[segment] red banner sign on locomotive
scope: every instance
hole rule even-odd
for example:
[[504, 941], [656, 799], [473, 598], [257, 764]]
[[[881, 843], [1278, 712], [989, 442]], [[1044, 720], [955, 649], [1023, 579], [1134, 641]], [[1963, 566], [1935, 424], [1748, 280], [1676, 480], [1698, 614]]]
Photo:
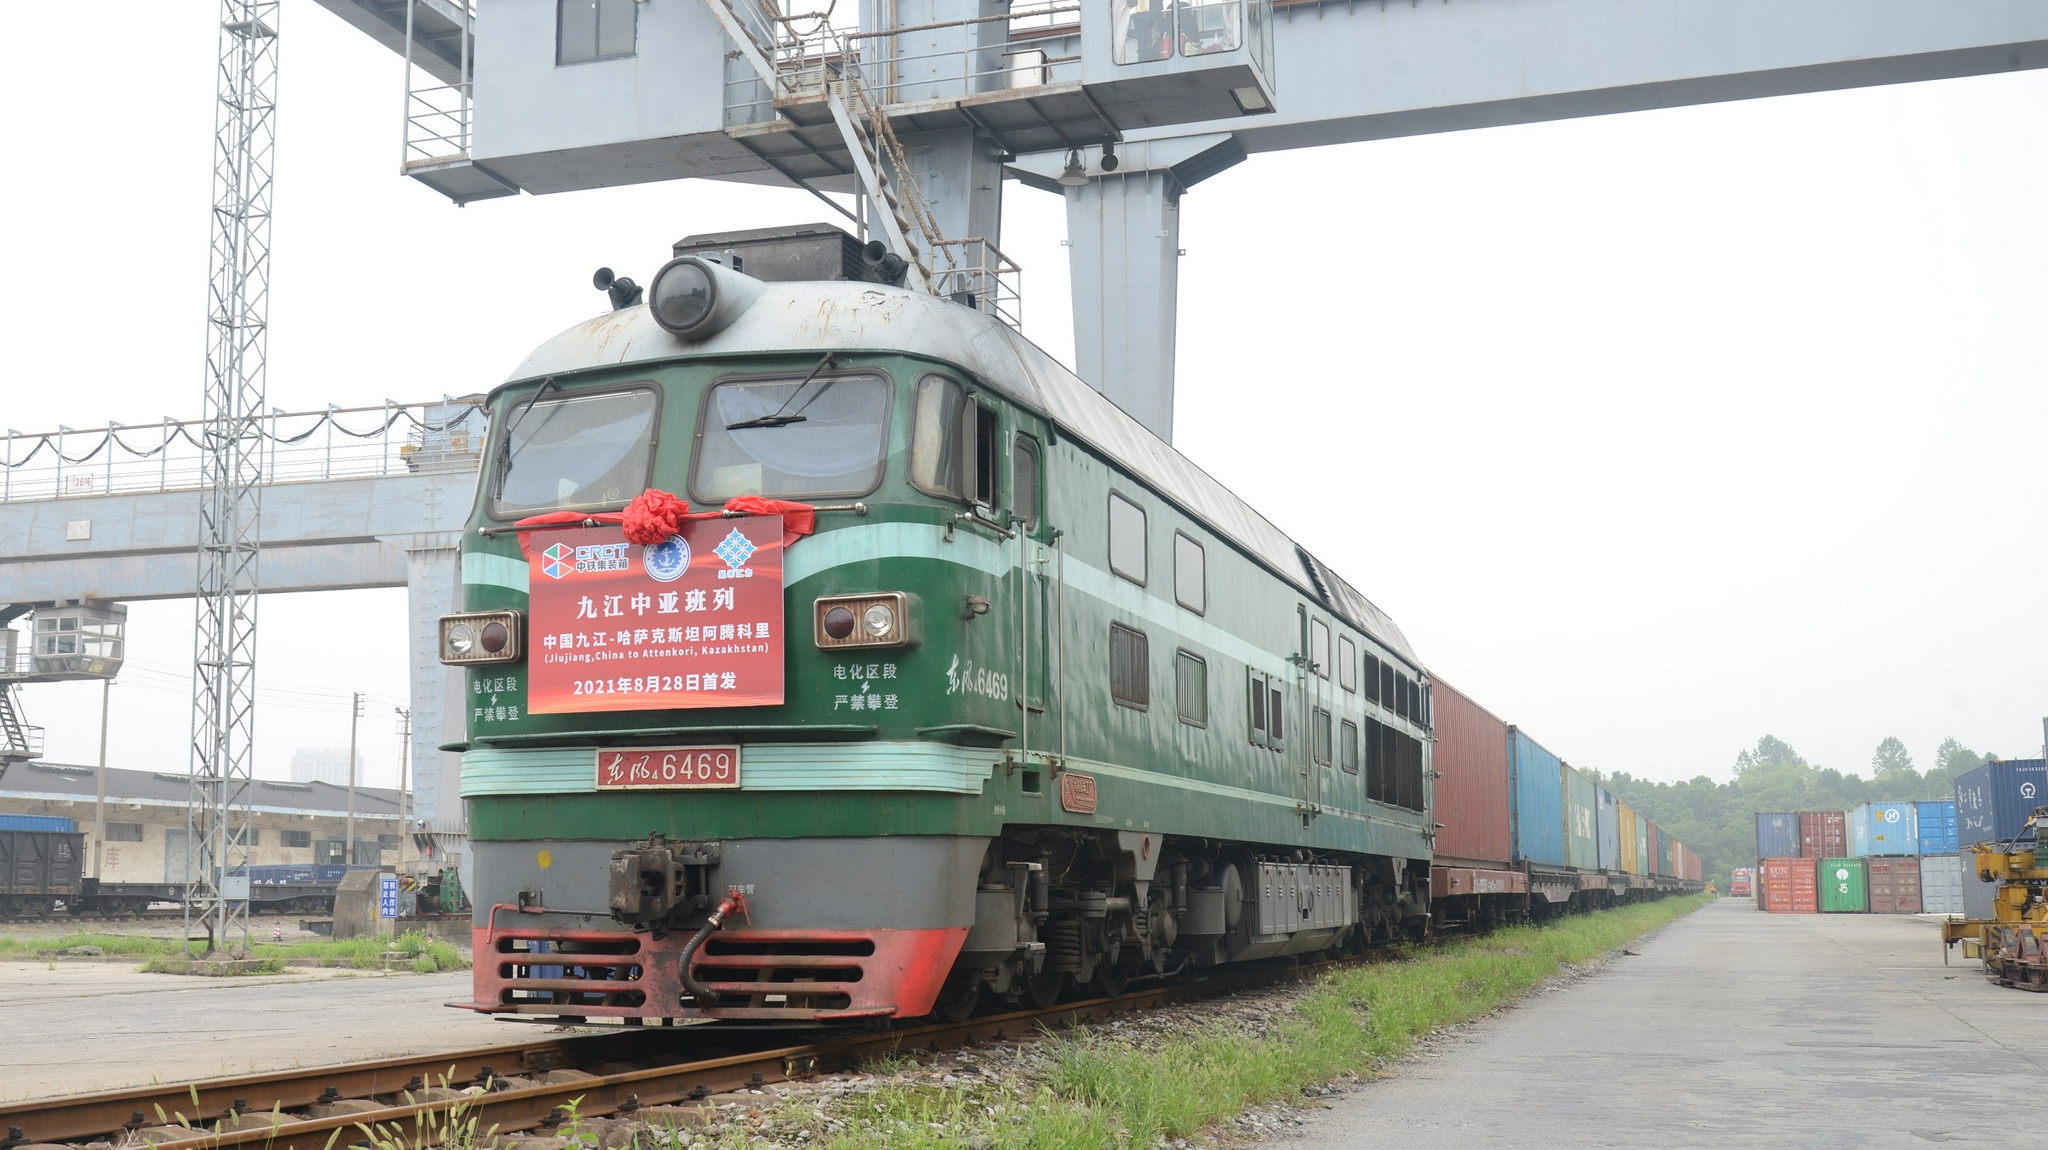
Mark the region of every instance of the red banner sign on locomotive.
[[536, 714], [772, 705], [784, 703], [782, 520], [778, 515], [688, 520], [665, 542], [644, 547], [626, 541], [620, 528], [612, 526], [551, 531], [534, 539], [529, 549], [531, 599], [529, 711]]

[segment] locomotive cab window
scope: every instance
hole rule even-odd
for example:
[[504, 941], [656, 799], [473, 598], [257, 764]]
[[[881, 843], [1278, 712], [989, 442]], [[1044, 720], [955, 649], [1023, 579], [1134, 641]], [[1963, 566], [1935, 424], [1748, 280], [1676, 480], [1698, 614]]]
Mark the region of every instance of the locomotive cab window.
[[1039, 492], [1040, 488], [1039, 465], [1039, 449], [1036, 441], [1029, 436], [1019, 435], [1013, 439], [1011, 458], [1012, 482], [1012, 510], [1017, 519], [1027, 528], [1035, 528], [1039, 521]]
[[1328, 679], [1331, 673], [1330, 629], [1324, 621], [1315, 618], [1310, 625], [1310, 646], [1309, 651], [1312, 667], [1318, 676]]
[[1108, 520], [1110, 564], [1114, 573], [1143, 587], [1147, 581], [1146, 512], [1136, 504], [1113, 492], [1109, 496]]
[[1206, 612], [1206, 586], [1205, 553], [1201, 544], [1176, 530], [1175, 537], [1175, 591], [1178, 604], [1199, 615]]
[[1338, 675], [1341, 688], [1348, 692], [1355, 692], [1357, 688], [1357, 663], [1358, 659], [1355, 644], [1348, 636], [1340, 636], [1338, 643]]
[[997, 500], [999, 445], [996, 413], [978, 404], [960, 383], [943, 376], [929, 375], [920, 380], [915, 396], [909, 476], [913, 485], [927, 493], [992, 508]]
[[1359, 750], [1359, 729], [1355, 723], [1348, 719], [1341, 722], [1339, 746], [1339, 766], [1345, 771], [1357, 775], [1360, 771]]
[[1332, 753], [1332, 717], [1328, 711], [1321, 708], [1315, 708], [1312, 717], [1311, 746], [1312, 756], [1315, 762], [1326, 767], [1330, 765]]
[[790, 498], [866, 495], [879, 485], [887, 452], [892, 386], [878, 373], [847, 374], [722, 380], [706, 391], [698, 426], [696, 456], [690, 487], [697, 502], [721, 503], [740, 494]]
[[1140, 710], [1149, 709], [1149, 642], [1145, 633], [1113, 622], [1110, 626], [1110, 666], [1111, 692], [1114, 703]]
[[619, 507], [646, 488], [651, 479], [660, 399], [651, 386], [587, 393], [564, 393], [544, 388], [535, 398], [509, 408], [498, 440], [488, 489], [492, 516], [503, 520], [542, 512]]

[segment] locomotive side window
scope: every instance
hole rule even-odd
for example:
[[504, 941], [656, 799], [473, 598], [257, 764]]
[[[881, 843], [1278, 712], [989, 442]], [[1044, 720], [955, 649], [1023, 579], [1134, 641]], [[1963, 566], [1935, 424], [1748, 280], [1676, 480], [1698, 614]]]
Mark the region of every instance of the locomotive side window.
[[1383, 802], [1387, 801], [1386, 735], [1389, 729], [1375, 720], [1367, 719], [1365, 726], [1365, 765], [1367, 798], [1371, 800]]
[[1380, 692], [1377, 700], [1384, 707], [1390, 710], [1394, 709], [1396, 704], [1396, 681], [1397, 673], [1392, 662], [1380, 662]]
[[1417, 711], [1419, 723], [1426, 729], [1431, 729], [1433, 725], [1433, 713], [1430, 687], [1426, 684], [1421, 684], [1417, 698]]
[[998, 489], [999, 440], [997, 416], [994, 411], [975, 403], [973, 410], [975, 421], [975, 470], [974, 501], [980, 506], [992, 508], [997, 505]]
[[1364, 658], [1364, 693], [1366, 700], [1378, 704], [1381, 700], [1381, 664], [1375, 655], [1367, 654]]
[[1198, 727], [1206, 727], [1208, 719], [1207, 700], [1207, 665], [1205, 660], [1185, 650], [1178, 650], [1176, 654], [1176, 695], [1179, 721]]
[[892, 390], [888, 381], [876, 373], [769, 379], [723, 380], [707, 390], [697, 432], [698, 446], [690, 490], [697, 502], [718, 503], [742, 494], [782, 497], [859, 496], [879, 486], [887, 450]]
[[1012, 512], [1027, 527], [1035, 527], [1039, 520], [1039, 451], [1036, 441], [1028, 436], [1019, 435], [1014, 438], [1012, 446]]
[[1111, 690], [1113, 701], [1119, 705], [1141, 710], [1149, 709], [1149, 641], [1144, 633], [1117, 623], [1110, 623], [1110, 652]]
[[1310, 623], [1310, 644], [1309, 653], [1312, 666], [1316, 674], [1325, 679], [1329, 679], [1331, 670], [1330, 629], [1324, 621], [1317, 619]]
[[1345, 771], [1357, 775], [1360, 771], [1359, 750], [1359, 730], [1356, 724], [1349, 719], [1341, 722], [1339, 746], [1339, 766]]
[[1355, 643], [1347, 636], [1340, 636], [1338, 644], [1338, 668], [1340, 685], [1344, 691], [1353, 692], [1357, 691], [1357, 666], [1358, 660]]
[[591, 393], [548, 392], [508, 410], [504, 432], [498, 440], [489, 483], [490, 514], [507, 520], [545, 511], [590, 510], [620, 506], [646, 488], [651, 479], [660, 399], [651, 387]]
[[1281, 679], [1273, 678], [1268, 681], [1269, 740], [1268, 744], [1274, 751], [1284, 751], [1283, 695]]
[[1254, 671], [1249, 674], [1248, 691], [1250, 741], [1254, 746], [1268, 746], [1267, 719], [1267, 691], [1266, 676]]
[[1276, 751], [1284, 751], [1284, 735], [1282, 679], [1254, 671], [1250, 675], [1249, 696], [1251, 716], [1251, 743]]
[[1204, 614], [1206, 610], [1206, 586], [1205, 553], [1201, 544], [1176, 530], [1175, 537], [1175, 585], [1176, 599], [1179, 605], [1198, 614]]
[[1312, 717], [1311, 750], [1315, 762], [1324, 766], [1330, 765], [1332, 749], [1332, 718], [1329, 712], [1321, 708], [1315, 708]]
[[1143, 587], [1147, 580], [1146, 512], [1138, 506], [1112, 491], [1109, 497], [1109, 553], [1112, 570], [1118, 575]]

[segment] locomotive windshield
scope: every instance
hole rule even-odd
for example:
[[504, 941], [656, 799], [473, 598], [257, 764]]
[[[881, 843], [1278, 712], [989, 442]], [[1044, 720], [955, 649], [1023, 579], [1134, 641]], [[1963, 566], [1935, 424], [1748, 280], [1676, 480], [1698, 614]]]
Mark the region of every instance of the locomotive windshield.
[[650, 387], [594, 393], [542, 395], [514, 409], [507, 418], [507, 431], [500, 443], [491, 486], [491, 514], [501, 519], [548, 511], [593, 509], [621, 505], [645, 488], [651, 477], [658, 396]]
[[706, 395], [691, 486], [692, 497], [700, 503], [719, 503], [742, 494], [783, 497], [861, 496], [879, 486], [887, 450], [892, 387], [880, 376], [863, 374], [804, 378], [729, 380], [714, 385]]

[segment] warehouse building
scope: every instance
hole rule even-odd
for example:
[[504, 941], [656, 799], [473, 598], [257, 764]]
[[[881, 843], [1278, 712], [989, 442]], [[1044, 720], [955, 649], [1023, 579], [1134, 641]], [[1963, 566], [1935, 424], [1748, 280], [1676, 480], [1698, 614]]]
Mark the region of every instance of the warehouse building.
[[[106, 775], [106, 834], [97, 877], [108, 882], [162, 883], [184, 881], [187, 852], [186, 807], [189, 781], [185, 774], [108, 768]], [[250, 855], [251, 865], [346, 862], [348, 788], [321, 782], [306, 783], [259, 779], [253, 783]], [[92, 839], [98, 768], [42, 762], [17, 763], [0, 776], [0, 813], [69, 816], [84, 834], [88, 876], [96, 856]], [[355, 793], [356, 863], [395, 866], [400, 862], [399, 791], [358, 786]], [[407, 846], [407, 861], [418, 861], [418, 850]]]

